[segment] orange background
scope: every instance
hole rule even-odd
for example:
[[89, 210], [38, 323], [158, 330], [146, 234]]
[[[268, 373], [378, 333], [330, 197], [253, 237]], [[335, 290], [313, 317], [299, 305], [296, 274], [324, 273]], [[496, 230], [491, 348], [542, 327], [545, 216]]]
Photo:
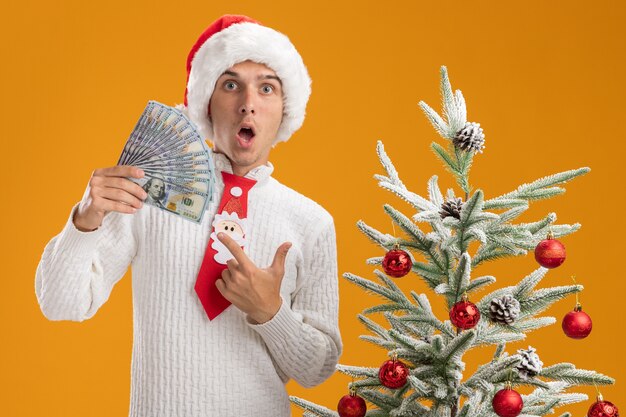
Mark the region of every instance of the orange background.
[[[202, 2], [114, 1], [4, 2], [2, 17], [2, 176], [3, 180], [2, 245], [0, 376], [0, 416], [123, 416], [128, 415], [132, 335], [131, 274], [116, 285], [110, 299], [92, 319], [82, 323], [46, 321], [39, 309], [34, 290], [34, 273], [46, 242], [61, 230], [72, 205], [80, 199], [93, 169], [114, 165], [129, 133], [150, 98], [172, 105], [183, 101], [186, 53], [206, 26], [223, 13], [245, 13], [287, 34], [300, 51], [314, 81], [305, 126], [287, 143], [277, 146], [271, 156], [277, 179], [321, 203], [336, 219], [340, 271], [375, 279], [364, 259], [384, 254], [358, 231], [355, 224], [358, 219], [391, 234], [391, 222], [381, 209], [385, 201], [411, 215], [410, 207], [377, 186], [371, 175], [383, 172], [375, 153], [376, 139], [381, 139], [407, 187], [424, 196], [428, 177], [438, 173], [442, 188], [456, 186], [429, 149], [430, 141], [440, 140], [417, 106], [422, 99], [439, 110], [439, 65], [448, 65], [453, 87], [464, 91], [470, 121], [480, 122], [486, 133], [486, 152], [476, 157], [470, 179], [472, 186], [483, 189], [488, 199], [545, 175], [587, 165], [593, 171], [567, 185], [566, 195], [534, 203], [520, 221], [533, 221], [554, 210], [562, 223], [582, 223], [582, 230], [563, 239], [569, 258], [561, 268], [549, 272], [542, 285], [568, 285], [573, 273], [586, 288], [581, 301], [595, 322], [592, 335], [582, 342], [565, 338], [558, 324], [530, 333], [526, 342], [509, 345], [509, 353], [532, 344], [546, 365], [565, 361], [615, 377], [618, 383], [601, 391], [626, 412], [624, 344], [624, 282], [621, 264], [624, 248], [623, 126], [624, 106], [625, 7], [622, 1], [571, 1], [477, 2], [360, 1], [356, 2]], [[385, 360], [387, 353], [357, 338], [367, 332], [355, 316], [379, 300], [340, 278], [340, 322], [344, 345], [343, 364], [377, 366]], [[537, 267], [532, 255], [483, 265], [475, 274], [497, 276], [497, 286], [512, 285]], [[307, 390], [289, 381], [288, 392], [334, 409], [350, 378], [337, 373], [321, 386]], [[441, 319], [447, 314], [443, 303], [415, 275], [397, 280], [406, 291], [426, 292]], [[465, 355], [467, 374], [492, 356], [493, 348], [482, 348]], [[547, 312], [559, 320], [574, 304], [573, 296], [556, 304]], [[585, 414], [590, 402], [559, 408], [556, 413]], [[593, 386], [578, 390], [594, 397]]]

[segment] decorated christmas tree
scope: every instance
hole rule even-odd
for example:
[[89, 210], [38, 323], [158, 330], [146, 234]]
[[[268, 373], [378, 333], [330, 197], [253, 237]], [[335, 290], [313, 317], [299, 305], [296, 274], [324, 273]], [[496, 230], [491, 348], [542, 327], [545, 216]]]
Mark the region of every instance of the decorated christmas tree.
[[[431, 148], [454, 178], [461, 192], [459, 197], [452, 188], [443, 195], [435, 175], [428, 181], [428, 199], [406, 189], [380, 140], [376, 152], [387, 175], [375, 175], [379, 185], [407, 202], [417, 213], [409, 217], [387, 203], [383, 208], [406, 237], [381, 232], [359, 220], [356, 225], [372, 241], [386, 250], [386, 256], [367, 259], [367, 263], [383, 268], [374, 270], [378, 283], [346, 272], [343, 277], [382, 299], [383, 303], [366, 309], [357, 317], [371, 333], [360, 337], [387, 351], [390, 359], [375, 367], [337, 365], [337, 371], [352, 377], [347, 394], [340, 398], [336, 411], [292, 395], [291, 401], [303, 409], [305, 417], [408, 416], [443, 417], [542, 416], [554, 413], [557, 407], [589, 400], [587, 395], [569, 391], [574, 386], [595, 385], [599, 396], [590, 406], [588, 417], [618, 417], [617, 407], [602, 398], [598, 386], [613, 384], [613, 379], [595, 371], [579, 369], [572, 363], [544, 364], [533, 346], [508, 354], [506, 344], [526, 339], [529, 332], [556, 323], [556, 318], [540, 315], [554, 303], [576, 293], [576, 307], [562, 319], [563, 331], [568, 337], [582, 339], [591, 333], [592, 321], [578, 302], [578, 293], [584, 288], [577, 284], [538, 288], [548, 271], [561, 265], [566, 257], [565, 248], [558, 238], [578, 231], [580, 224], [556, 224], [556, 213], [529, 223], [514, 222], [528, 208], [531, 201], [554, 197], [566, 191], [559, 185], [590, 171], [586, 167], [554, 174], [520, 186], [514, 191], [486, 200], [483, 190], [470, 187], [469, 173], [474, 157], [483, 152], [485, 137], [479, 123], [467, 122], [465, 101], [460, 90], [452, 91], [446, 68], [441, 67], [442, 116], [422, 101], [419, 105], [445, 143], [432, 142]], [[496, 289], [473, 301], [475, 293], [495, 286], [496, 278], [489, 275], [475, 276], [474, 272], [489, 261], [523, 255], [532, 250], [540, 267], [521, 278], [517, 285]], [[428, 296], [411, 291], [406, 295], [394, 281], [410, 273], [424, 281], [435, 296], [444, 297], [450, 315], [444, 320], [434, 315]], [[474, 348], [495, 349], [492, 360], [480, 366], [470, 375], [465, 374], [464, 354]], [[389, 326], [383, 326], [369, 318], [369, 314], [382, 314]], [[515, 390], [525, 386], [533, 391], [523, 396]]]

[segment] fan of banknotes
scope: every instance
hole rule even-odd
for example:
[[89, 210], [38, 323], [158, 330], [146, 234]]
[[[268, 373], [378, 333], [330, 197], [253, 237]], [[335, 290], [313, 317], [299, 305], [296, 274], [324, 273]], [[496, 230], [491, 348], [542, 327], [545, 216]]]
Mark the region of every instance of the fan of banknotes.
[[128, 178], [139, 185], [147, 192], [148, 196], [144, 202], [197, 223], [200, 223], [207, 206], [211, 202], [215, 183], [213, 159], [211, 151], [194, 125], [185, 114], [176, 109], [155, 101], [149, 101], [125, 145], [117, 165], [131, 165], [142, 169], [145, 174], [143, 178]]

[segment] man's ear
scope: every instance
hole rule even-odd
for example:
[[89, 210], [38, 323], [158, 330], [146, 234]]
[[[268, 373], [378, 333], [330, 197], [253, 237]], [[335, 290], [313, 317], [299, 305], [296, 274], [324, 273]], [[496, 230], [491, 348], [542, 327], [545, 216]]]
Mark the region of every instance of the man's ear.
[[207, 106], [207, 117], [212, 124], [211, 111], [211, 105], [210, 100]]

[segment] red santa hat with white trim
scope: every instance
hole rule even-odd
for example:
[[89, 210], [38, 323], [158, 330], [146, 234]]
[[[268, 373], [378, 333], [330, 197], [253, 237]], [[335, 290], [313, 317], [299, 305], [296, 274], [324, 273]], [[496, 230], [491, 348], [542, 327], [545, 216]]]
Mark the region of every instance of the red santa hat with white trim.
[[213, 138], [213, 127], [208, 115], [208, 106], [218, 78], [233, 65], [248, 60], [266, 65], [273, 70], [281, 80], [283, 92], [283, 117], [273, 145], [288, 140], [294, 132], [300, 128], [304, 120], [306, 107], [311, 91], [311, 80], [301, 57], [286, 35], [262, 25], [249, 17], [240, 15], [224, 15], [210, 25], [200, 36], [192, 48], [187, 59], [187, 82], [184, 103], [175, 107], [185, 112], [196, 125], [205, 138]]

